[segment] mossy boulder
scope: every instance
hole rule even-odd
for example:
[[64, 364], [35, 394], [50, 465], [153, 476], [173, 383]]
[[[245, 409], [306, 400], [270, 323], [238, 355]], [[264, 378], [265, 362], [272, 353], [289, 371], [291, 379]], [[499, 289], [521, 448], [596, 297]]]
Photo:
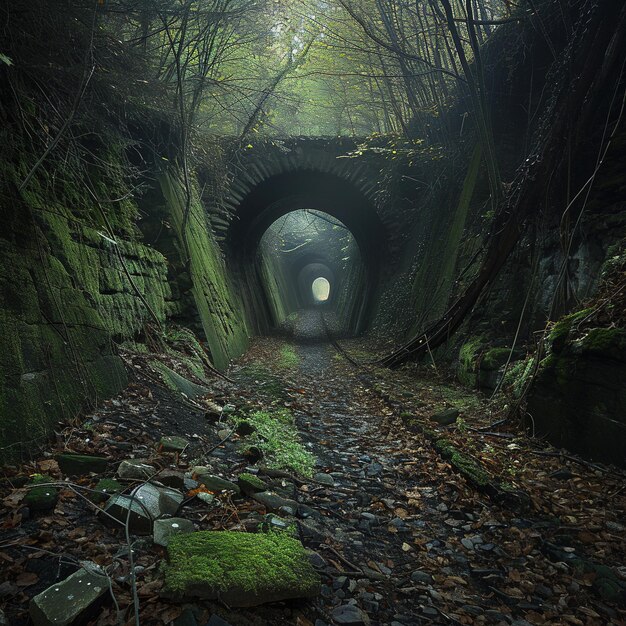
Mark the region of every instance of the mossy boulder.
[[626, 348], [626, 328], [583, 328], [577, 325], [575, 333], [573, 325], [589, 314], [583, 311], [573, 316], [568, 316], [556, 324], [550, 336], [552, 350], [541, 363], [538, 373], [529, 391], [528, 400], [529, 427], [539, 436], [545, 436], [556, 446], [570, 449], [591, 458], [620, 465], [626, 464]]
[[46, 483], [55, 482], [55, 479], [47, 475], [36, 474], [31, 477], [31, 481], [27, 485], [29, 489], [22, 502], [24, 505], [28, 506], [31, 511], [44, 511], [53, 509], [57, 503], [58, 497], [58, 490], [53, 486], [46, 485]]
[[188, 440], [183, 437], [177, 436], [163, 436], [160, 441], [159, 446], [162, 451], [169, 452], [182, 452], [189, 444]]
[[465, 386], [471, 388], [476, 388], [478, 381], [478, 365], [479, 359], [484, 342], [483, 337], [472, 337], [460, 348], [459, 355], [459, 360], [457, 370], [457, 379]]
[[167, 549], [168, 561], [163, 570], [165, 582], [164, 596], [177, 599], [200, 599], [219, 600], [232, 607], [250, 607], [272, 602], [298, 598], [313, 598], [320, 592], [320, 579], [311, 564], [304, 548], [300, 542], [282, 533], [253, 534], [224, 531], [203, 531], [172, 536]]

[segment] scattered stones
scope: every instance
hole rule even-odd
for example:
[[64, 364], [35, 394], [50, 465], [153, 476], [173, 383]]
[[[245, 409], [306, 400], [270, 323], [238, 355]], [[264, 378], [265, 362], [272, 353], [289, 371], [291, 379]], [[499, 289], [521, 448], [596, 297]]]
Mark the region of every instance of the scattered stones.
[[77, 624], [84, 624], [97, 615], [98, 610], [101, 603], [109, 592], [109, 583], [107, 578], [81, 568], [62, 582], [54, 585], [32, 598], [29, 608], [30, 615], [35, 626], [73, 626]]
[[84, 455], [69, 453], [57, 455], [56, 460], [62, 473], [69, 475], [82, 475], [92, 473], [102, 473], [107, 472], [109, 461], [106, 457], [89, 455]]
[[224, 440], [228, 438], [231, 434], [231, 430], [227, 429], [220, 429], [217, 434], [220, 440]]
[[465, 548], [469, 550], [473, 550], [474, 549], [474, 545], [471, 539], [467, 538], [461, 538], [461, 543]]
[[369, 617], [366, 613], [356, 606], [352, 604], [344, 604], [334, 609], [332, 613], [333, 620], [338, 624], [343, 624], [357, 626], [367, 626], [371, 623]]
[[167, 488], [160, 488], [148, 483], [138, 487], [128, 495], [115, 495], [111, 497], [104, 510], [110, 516], [117, 520], [120, 524], [125, 525], [128, 518], [129, 529], [133, 534], [150, 534], [153, 529], [153, 521], [164, 515], [174, 515], [183, 501], [183, 495], [175, 490]]
[[314, 480], [321, 484], [333, 487], [335, 484], [333, 477], [328, 474], [324, 473], [318, 473], [314, 475]]
[[247, 473], [243, 473], [238, 476], [238, 484], [241, 492], [247, 495], [252, 495], [261, 492], [268, 490], [268, 485], [262, 480], [253, 474]]
[[271, 532], [280, 531], [287, 532], [290, 536], [297, 537], [298, 533], [297, 527], [292, 521], [291, 523], [273, 514], [269, 514], [264, 517], [261, 527], [264, 532]]
[[122, 484], [113, 479], [100, 479], [94, 488], [94, 493], [91, 494], [91, 499], [95, 502], [104, 502], [112, 495], [122, 492], [124, 488]]
[[298, 510], [298, 503], [295, 501], [290, 499], [284, 498], [273, 492], [269, 492], [259, 492], [252, 495], [252, 498], [265, 506], [268, 511], [273, 512], [277, 512], [282, 511], [289, 515], [295, 515]]
[[187, 490], [188, 486], [183, 472], [175, 470], [167, 469], [160, 472], [156, 478], [163, 485], [176, 489], [183, 490]]
[[366, 467], [366, 475], [369, 477], [375, 477], [380, 475], [383, 471], [383, 466], [377, 462], [373, 461]]
[[448, 408], [431, 416], [430, 419], [440, 425], [445, 426], [455, 423], [457, 419], [460, 414], [459, 410], [455, 408]]
[[159, 447], [162, 451], [169, 452], [180, 452], [184, 451], [189, 444], [188, 440], [183, 437], [177, 436], [163, 436], [160, 441]]
[[215, 496], [212, 494], [205, 492], [200, 492], [196, 494], [196, 498], [197, 498], [206, 504], [207, 504], [211, 505], [215, 503]]
[[195, 528], [193, 523], [187, 519], [174, 517], [172, 518], [155, 520], [153, 528], [153, 540], [155, 544], [166, 547], [169, 543], [170, 537], [177, 534], [194, 532]]
[[168, 563], [164, 569], [165, 583], [163, 595], [177, 599], [195, 598], [206, 599], [217, 599], [232, 607], [247, 607], [290, 599], [315, 597], [320, 591], [320, 581], [308, 558], [306, 551], [300, 542], [282, 533], [254, 534], [224, 531], [203, 531], [172, 536], [168, 546]]
[[197, 466], [192, 469], [192, 475], [199, 483], [204, 485], [209, 490], [214, 492], [229, 491], [240, 493], [240, 487], [231, 481], [222, 478], [211, 473], [212, 469], [208, 467], [201, 466]]
[[434, 583], [432, 576], [424, 571], [417, 570], [411, 573], [411, 581], [413, 582], [430, 585]]
[[226, 412], [226, 407], [222, 407], [214, 402], [209, 400], [205, 400], [205, 406], [208, 408], [205, 414], [205, 418], [213, 422], [217, 422], [221, 417], [223, 412]]
[[141, 460], [135, 459], [129, 459], [121, 462], [117, 470], [117, 474], [120, 478], [129, 479], [144, 480], [148, 479], [156, 473], [156, 469], [152, 465], [148, 464]]

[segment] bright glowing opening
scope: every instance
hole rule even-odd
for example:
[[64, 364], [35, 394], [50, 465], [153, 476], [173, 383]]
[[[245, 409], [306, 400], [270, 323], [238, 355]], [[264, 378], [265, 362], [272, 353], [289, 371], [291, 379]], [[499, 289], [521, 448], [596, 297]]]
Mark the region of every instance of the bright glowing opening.
[[328, 300], [330, 293], [330, 283], [326, 278], [322, 277], [318, 277], [313, 281], [312, 286], [312, 291], [313, 297], [316, 302], [324, 302]]

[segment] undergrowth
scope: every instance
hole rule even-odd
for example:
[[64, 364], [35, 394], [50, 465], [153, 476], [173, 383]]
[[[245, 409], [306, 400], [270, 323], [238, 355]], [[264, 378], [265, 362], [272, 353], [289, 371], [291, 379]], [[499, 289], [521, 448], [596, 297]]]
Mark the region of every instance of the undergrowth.
[[244, 438], [243, 446], [244, 450], [248, 449], [254, 446], [260, 449], [264, 453], [266, 465], [271, 468], [276, 469], [292, 470], [304, 476], [312, 476], [315, 462], [315, 457], [305, 449], [299, 438], [297, 429], [293, 415], [286, 408], [270, 411], [256, 411], [244, 417], [234, 418], [236, 423], [247, 421], [256, 431]]

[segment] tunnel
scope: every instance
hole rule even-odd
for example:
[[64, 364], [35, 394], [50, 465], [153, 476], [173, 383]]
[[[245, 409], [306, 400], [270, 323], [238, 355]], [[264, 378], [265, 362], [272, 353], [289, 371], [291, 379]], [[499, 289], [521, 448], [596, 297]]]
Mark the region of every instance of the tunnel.
[[[386, 245], [383, 226], [372, 203], [354, 183], [334, 174], [303, 169], [272, 176], [258, 183], [240, 202], [227, 236], [227, 258], [241, 285], [244, 302], [251, 325], [258, 334], [264, 334], [280, 327], [289, 316], [299, 310], [317, 307], [334, 320], [333, 326], [343, 335], [357, 335], [367, 330]], [[323, 278], [329, 285], [328, 297], [321, 302], [313, 296], [313, 282]]]

